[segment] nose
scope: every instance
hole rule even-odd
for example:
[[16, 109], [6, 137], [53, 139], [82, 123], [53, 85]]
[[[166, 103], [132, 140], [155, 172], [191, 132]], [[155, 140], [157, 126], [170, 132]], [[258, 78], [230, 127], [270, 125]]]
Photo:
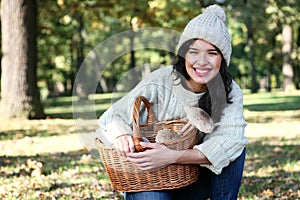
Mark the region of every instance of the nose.
[[200, 66], [204, 66], [208, 64], [208, 60], [207, 55], [206, 53], [201, 53], [198, 55], [197, 62], [196, 63]]

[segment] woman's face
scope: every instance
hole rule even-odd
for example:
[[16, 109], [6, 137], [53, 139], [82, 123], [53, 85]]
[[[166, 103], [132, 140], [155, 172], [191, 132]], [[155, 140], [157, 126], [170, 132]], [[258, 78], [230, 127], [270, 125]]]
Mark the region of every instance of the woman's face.
[[190, 76], [190, 80], [188, 80], [189, 86], [195, 92], [203, 92], [204, 88], [206, 88], [206, 84], [216, 76], [219, 72], [221, 66], [222, 56], [213, 45], [203, 40], [196, 40], [189, 48], [186, 54], [185, 59], [185, 64], [186, 70], [189, 76]]

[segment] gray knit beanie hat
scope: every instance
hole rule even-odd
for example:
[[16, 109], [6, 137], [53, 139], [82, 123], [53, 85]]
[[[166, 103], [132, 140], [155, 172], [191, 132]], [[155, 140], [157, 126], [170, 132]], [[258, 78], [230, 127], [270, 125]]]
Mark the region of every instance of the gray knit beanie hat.
[[231, 38], [229, 33], [225, 24], [226, 20], [226, 16], [224, 10], [220, 7], [216, 5], [212, 5], [207, 7], [204, 12], [191, 20], [186, 26], [181, 36], [178, 45], [179, 48], [185, 42], [190, 39], [202, 39], [212, 44], [218, 48], [222, 53], [227, 63], [227, 66], [229, 66], [231, 53], [232, 53]]

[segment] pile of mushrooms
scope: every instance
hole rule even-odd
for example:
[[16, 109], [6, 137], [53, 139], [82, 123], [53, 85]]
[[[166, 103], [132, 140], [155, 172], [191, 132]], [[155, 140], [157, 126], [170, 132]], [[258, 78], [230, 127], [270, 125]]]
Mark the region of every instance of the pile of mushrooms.
[[188, 130], [195, 127], [200, 131], [206, 133], [210, 133], [214, 130], [214, 125], [213, 121], [209, 115], [202, 109], [197, 107], [193, 107], [187, 106], [184, 109], [186, 113], [188, 121], [188, 123], [178, 132], [176, 132], [170, 129], [163, 129], [157, 132], [156, 139], [155, 141], [158, 143], [163, 143], [167, 141], [173, 140], [180, 137], [184, 136], [188, 133], [187, 129]]

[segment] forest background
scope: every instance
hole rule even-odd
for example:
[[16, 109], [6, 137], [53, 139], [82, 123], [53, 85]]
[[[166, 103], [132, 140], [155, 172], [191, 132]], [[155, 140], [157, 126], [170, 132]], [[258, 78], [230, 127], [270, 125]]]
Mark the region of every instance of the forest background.
[[[89, 153], [78, 139], [78, 131], [74, 123], [72, 105], [74, 91], [80, 91], [74, 101], [94, 102], [98, 118], [111, 103], [113, 98], [119, 98], [124, 93], [115, 93], [116, 85], [127, 72], [142, 66], [142, 75], [149, 71], [148, 66], [160, 67], [171, 64], [175, 53], [154, 49], [146, 49], [130, 51], [110, 63], [110, 70], [106, 70], [99, 79], [95, 91], [87, 92], [81, 84], [75, 84], [77, 72], [85, 59], [96, 46], [118, 34], [127, 31], [137, 32], [143, 28], [152, 27], [163, 28], [181, 32], [188, 21], [203, 11], [206, 6], [216, 3], [223, 7], [227, 15], [227, 24], [232, 37], [233, 52], [229, 69], [233, 77], [243, 89], [245, 99], [244, 103], [245, 117], [248, 123], [245, 134], [249, 137], [244, 177], [239, 199], [300, 199], [300, 163], [299, 159], [300, 129], [299, 125], [300, 113], [300, 0], [265, 0], [257, 1], [243, 0], [239, 1], [227, 0], [131, 0], [1, 0], [1, 98], [0, 117], [2, 124], [0, 128], [0, 199], [121, 199], [121, 194], [112, 190], [102, 164]], [[140, 39], [129, 36], [126, 43], [133, 49]], [[135, 84], [125, 84], [121, 86], [127, 91]], [[94, 126], [85, 131], [89, 133], [94, 132]], [[92, 76], [93, 70], [87, 72], [87, 77]], [[123, 45], [117, 45], [122, 51]], [[106, 52], [112, 47], [106, 47]]]
[[[117, 34], [127, 30], [137, 31], [141, 28], [150, 27], [157, 27], [169, 29], [181, 32], [188, 21], [203, 11], [204, 8], [213, 3], [219, 3], [226, 11], [229, 30], [232, 36], [233, 53], [230, 68], [231, 74], [243, 89], [249, 89], [251, 93], [255, 93], [262, 89], [269, 91], [279, 88], [286, 90], [299, 89], [300, 85], [300, 39], [299, 0], [289, 0], [237, 1], [187, 0], [177, 1], [173, 0], [151, 1], [142, 0], [128, 1], [67, 0], [47, 1], [22, 0], [12, 1], [1, 0], [1, 38], [2, 46], [1, 81], [1, 102], [3, 114], [9, 117], [42, 118], [44, 114], [40, 99], [44, 100], [52, 97], [72, 94], [77, 71], [87, 55], [100, 43]], [[157, 49], [146, 49], [129, 52], [115, 60], [111, 65], [111, 71], [107, 71], [100, 77], [96, 93], [112, 92], [116, 83], [124, 73], [136, 67], [150, 63], [158, 65], [166, 65], [171, 64], [175, 54]], [[130, 41], [127, 45], [134, 45], [134, 37], [127, 37]], [[82, 94], [83, 98], [89, 94]], [[80, 88], [80, 83], [75, 86]]]

